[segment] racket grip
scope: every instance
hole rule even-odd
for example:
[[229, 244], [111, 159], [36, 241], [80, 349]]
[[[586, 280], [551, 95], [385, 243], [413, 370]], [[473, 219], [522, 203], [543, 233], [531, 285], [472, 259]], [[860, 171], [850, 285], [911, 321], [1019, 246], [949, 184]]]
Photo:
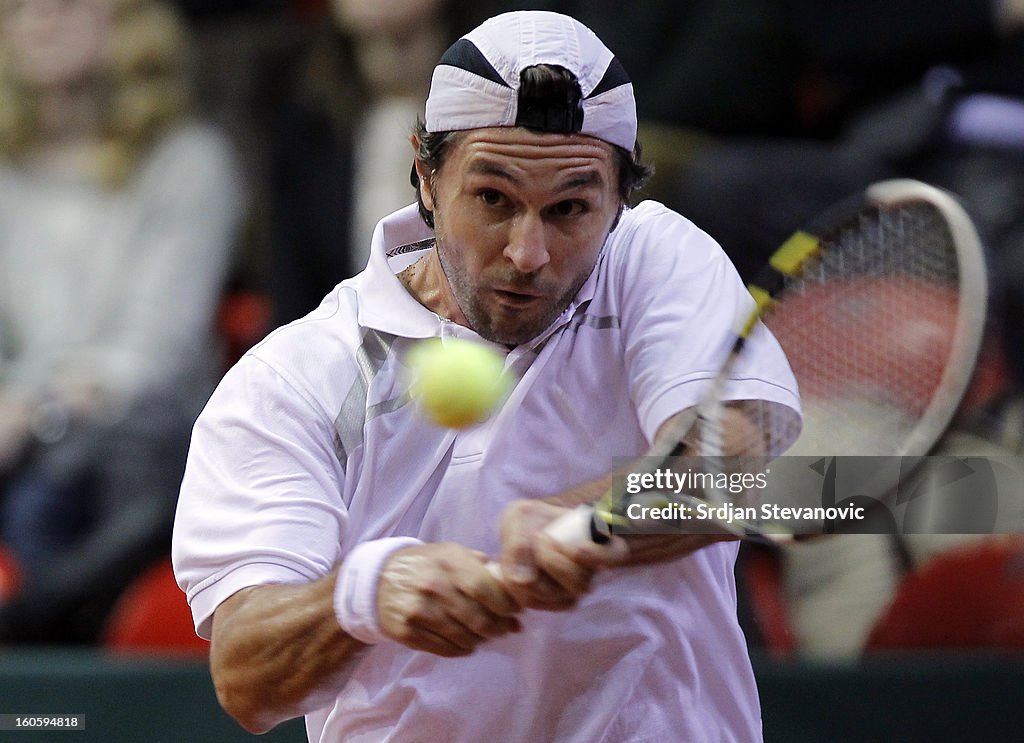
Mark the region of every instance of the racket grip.
[[547, 526], [544, 531], [558, 542], [568, 545], [581, 545], [589, 543], [606, 544], [610, 539], [607, 534], [599, 530], [595, 520], [593, 507], [589, 505], [580, 505], [557, 519]]
[[[600, 530], [595, 520], [593, 507], [586, 505], [580, 505], [556, 519], [545, 528], [544, 532], [561, 544], [570, 545], [582, 545], [591, 543], [604, 544], [611, 540], [608, 534]], [[499, 563], [492, 561], [486, 564], [487, 569], [496, 579], [501, 580], [502, 576], [501, 567]]]

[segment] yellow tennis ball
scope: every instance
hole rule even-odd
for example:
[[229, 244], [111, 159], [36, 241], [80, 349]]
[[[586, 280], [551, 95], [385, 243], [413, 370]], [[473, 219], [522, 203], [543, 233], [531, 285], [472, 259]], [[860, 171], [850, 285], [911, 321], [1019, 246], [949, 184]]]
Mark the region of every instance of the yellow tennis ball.
[[504, 399], [511, 387], [511, 380], [504, 370], [504, 358], [497, 351], [475, 342], [451, 338], [442, 341], [436, 338], [424, 341], [413, 347], [407, 359], [412, 375], [410, 393], [428, 418], [442, 426], [459, 429], [474, 425], [486, 419]]

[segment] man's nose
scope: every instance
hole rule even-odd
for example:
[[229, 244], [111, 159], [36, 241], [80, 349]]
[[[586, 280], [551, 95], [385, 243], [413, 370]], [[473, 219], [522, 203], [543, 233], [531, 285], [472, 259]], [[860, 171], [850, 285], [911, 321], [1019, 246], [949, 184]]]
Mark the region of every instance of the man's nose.
[[547, 247], [547, 239], [544, 222], [540, 215], [526, 213], [519, 216], [515, 219], [511, 228], [507, 245], [503, 252], [504, 256], [522, 273], [532, 273], [540, 269], [550, 261], [550, 257]]

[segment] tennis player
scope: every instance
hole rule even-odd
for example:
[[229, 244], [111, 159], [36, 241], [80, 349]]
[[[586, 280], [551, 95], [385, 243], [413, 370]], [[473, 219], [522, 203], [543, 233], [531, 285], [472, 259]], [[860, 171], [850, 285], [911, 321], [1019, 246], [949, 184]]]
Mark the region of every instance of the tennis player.
[[[733, 318], [751, 299], [718, 244], [683, 217], [656, 203], [626, 204], [648, 171], [639, 161], [633, 88], [620, 63], [591, 31], [566, 15], [529, 11], [495, 16], [449, 48], [434, 71], [423, 121], [412, 138], [418, 201], [377, 224], [367, 269], [336, 287], [313, 313], [271, 334], [227, 374], [195, 428], [175, 529], [174, 562], [200, 635], [211, 638], [212, 673], [221, 703], [246, 729], [257, 732], [304, 714], [310, 741], [576, 741], [757, 741], [762, 736], [756, 687], [736, 614], [733, 568], [737, 543], [703, 535], [614, 538], [609, 545], [564, 546], [543, 533], [543, 527], [581, 501], [594, 501], [607, 486], [614, 458], [641, 455], [673, 416], [696, 403], [726, 352]], [[415, 342], [431, 337], [471, 339], [499, 350], [519, 382], [501, 409], [485, 423], [459, 432], [426, 421], [407, 400], [406, 355]], [[757, 331], [726, 393], [761, 414], [733, 421], [735, 436], [755, 435], [774, 453], [788, 445], [788, 437], [763, 433], [798, 419], [795, 384], [783, 355], [768, 332]], [[485, 567], [490, 559], [501, 561], [501, 580]]]

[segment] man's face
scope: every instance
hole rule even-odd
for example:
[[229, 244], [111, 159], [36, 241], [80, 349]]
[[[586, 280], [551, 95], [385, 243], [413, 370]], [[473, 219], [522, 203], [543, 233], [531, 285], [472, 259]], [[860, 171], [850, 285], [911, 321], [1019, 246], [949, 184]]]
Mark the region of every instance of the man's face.
[[612, 146], [596, 138], [579, 135], [542, 134], [519, 128], [472, 129], [458, 137], [432, 181], [432, 189], [421, 180], [421, 191], [425, 206], [433, 211], [438, 254], [454, 298], [470, 326], [484, 338], [507, 345], [517, 345], [538, 336], [566, 308], [593, 269], [601, 247], [620, 211], [616, 159]]
[[0, 25], [4, 42], [12, 51], [15, 68], [22, 81], [31, 87], [44, 89], [78, 84], [93, 74], [100, 63], [109, 39], [112, 22], [113, 0], [0, 0]]

